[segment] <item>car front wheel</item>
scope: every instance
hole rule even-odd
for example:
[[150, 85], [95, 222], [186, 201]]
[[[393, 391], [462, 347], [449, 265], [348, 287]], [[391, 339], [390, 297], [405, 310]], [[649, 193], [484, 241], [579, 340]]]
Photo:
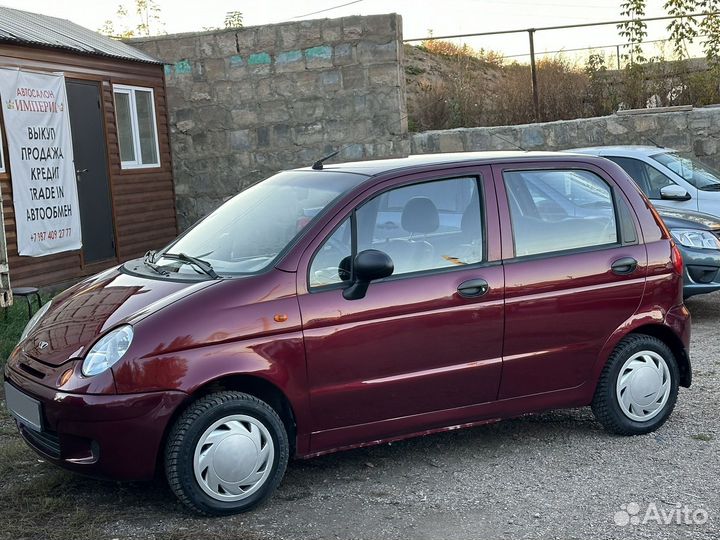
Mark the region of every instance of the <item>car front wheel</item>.
[[637, 334], [626, 337], [620, 342], [611, 355], [602, 373], [596, 389], [591, 408], [596, 418], [610, 432], [625, 435], [634, 435], [647, 433], [655, 430], [663, 424], [671, 414], [676, 402], [678, 390], [679, 370], [675, 356], [666, 344], [655, 337]]
[[165, 448], [165, 470], [169, 485], [181, 502], [197, 512], [214, 515], [224, 515], [242, 512], [251, 509], [269, 496], [279, 484], [284, 474], [289, 456], [288, 438], [282, 422], [272, 407], [251, 395], [229, 391], [211, 394], [196, 401], [185, 410], [172, 428]]

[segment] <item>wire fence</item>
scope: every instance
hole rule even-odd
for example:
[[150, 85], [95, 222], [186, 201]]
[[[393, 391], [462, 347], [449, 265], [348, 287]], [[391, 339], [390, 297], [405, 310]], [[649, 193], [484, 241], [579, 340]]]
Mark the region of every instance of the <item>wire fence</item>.
[[[562, 53], [588, 51], [611, 50], [616, 62], [617, 69], [621, 69], [623, 60], [627, 58], [632, 62], [632, 50], [634, 46], [627, 43], [621, 43], [575, 48], [566, 48], [549, 51], [537, 52], [535, 44], [536, 34], [543, 32], [609, 26], [617, 26], [629, 23], [641, 23], [655, 22], [720, 15], [720, 12], [708, 12], [704, 13], [695, 13], [677, 16], [665, 16], [615, 20], [598, 22], [548, 26], [533, 28], [515, 29], [447, 35], [436, 36], [432, 35], [424, 37], [405, 39], [404, 43], [411, 43], [431, 41], [510, 35], [527, 35], [528, 53], [506, 55], [498, 57], [506, 59], [529, 58], [531, 77], [533, 112], [535, 121], [539, 121], [539, 94], [537, 78], [537, 59], [542, 56]], [[653, 44], [669, 41], [668, 39], [646, 40], [636, 45]], [[707, 37], [700, 35], [696, 37]]]

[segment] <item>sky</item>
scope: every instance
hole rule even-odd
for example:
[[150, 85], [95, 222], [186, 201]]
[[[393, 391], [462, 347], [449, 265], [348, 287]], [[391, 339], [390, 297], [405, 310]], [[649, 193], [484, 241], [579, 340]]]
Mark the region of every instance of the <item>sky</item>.
[[[620, 0], [437, 0], [430, 2], [423, 0], [263, 0], [246, 1], [239, 0], [157, 0], [167, 33], [199, 31], [205, 28], [222, 26], [225, 14], [230, 11], [242, 11], [245, 26], [266, 24], [294, 20], [396, 12], [403, 16], [404, 38], [426, 37], [430, 31], [434, 36], [595, 22], [612, 21], [620, 18]], [[0, 5], [28, 10], [68, 19], [94, 30], [99, 29], [105, 20], [114, 18], [119, 2], [132, 7], [134, 0], [0, 0]], [[540, 52], [619, 44], [623, 42], [614, 25], [601, 27], [537, 32], [535, 40], [536, 51]], [[462, 39], [472, 47], [497, 50], [508, 56], [528, 53], [528, 41], [525, 34]], [[648, 40], [667, 38], [667, 21], [648, 24]], [[647, 0], [648, 8], [646, 17], [665, 15], [662, 8], [663, 0]], [[346, 4], [351, 4], [312, 15], [310, 13]], [[615, 54], [615, 47], [605, 49], [608, 55]]]

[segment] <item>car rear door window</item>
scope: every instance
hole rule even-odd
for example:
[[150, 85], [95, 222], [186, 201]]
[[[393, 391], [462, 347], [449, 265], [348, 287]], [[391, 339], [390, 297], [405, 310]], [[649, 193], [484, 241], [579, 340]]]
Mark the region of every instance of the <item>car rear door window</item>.
[[592, 172], [572, 169], [562, 170], [505, 171], [503, 175], [509, 202], [516, 256], [526, 256], [616, 244], [618, 240], [617, 220], [612, 192], [608, 184]]

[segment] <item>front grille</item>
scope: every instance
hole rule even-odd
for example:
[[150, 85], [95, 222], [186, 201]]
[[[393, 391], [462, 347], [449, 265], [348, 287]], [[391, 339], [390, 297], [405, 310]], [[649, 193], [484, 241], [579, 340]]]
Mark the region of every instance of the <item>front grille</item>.
[[53, 432], [45, 431], [40, 432], [33, 430], [21, 425], [20, 428], [22, 434], [26, 441], [32, 446], [43, 453], [53, 458], [59, 459], [61, 454], [60, 449], [60, 443], [58, 434]]
[[19, 365], [22, 370], [34, 377], [39, 379], [43, 379], [45, 376], [45, 374], [37, 370], [25, 363], [21, 362], [20, 361]]

